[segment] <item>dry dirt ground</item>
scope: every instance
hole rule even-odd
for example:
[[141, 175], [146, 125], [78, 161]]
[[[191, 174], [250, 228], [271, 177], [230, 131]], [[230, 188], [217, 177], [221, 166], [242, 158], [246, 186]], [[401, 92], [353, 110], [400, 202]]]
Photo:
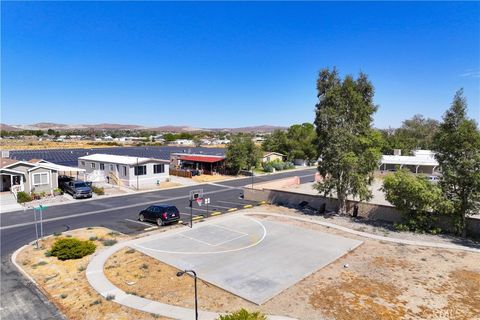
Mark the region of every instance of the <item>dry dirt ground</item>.
[[203, 174], [201, 175], [192, 177], [192, 180], [199, 183], [208, 182], [220, 181], [224, 180], [228, 180], [234, 178], [234, 177], [222, 175], [209, 175]]
[[113, 145], [105, 143], [91, 141], [77, 140], [65, 141], [61, 142], [49, 141], [25, 140], [3, 139], [0, 142], [0, 147], [4, 150], [30, 150], [53, 149], [61, 149], [84, 148], [100, 148], [115, 147], [118, 145]]
[[[364, 238], [322, 226], [281, 217], [273, 217], [261, 214], [262, 210], [293, 215], [296, 210], [267, 206], [256, 209], [256, 218], [272, 220], [362, 240], [363, 244], [353, 251], [294, 285], [261, 306], [256, 305], [205, 282], [199, 280], [199, 303], [201, 309], [213, 311], [233, 311], [243, 307], [250, 310], [260, 310], [268, 314], [283, 315], [303, 319], [480, 319], [480, 255], [469, 252], [403, 245]], [[44, 257], [44, 251], [30, 247], [19, 256], [20, 264], [33, 276], [52, 300], [72, 319], [147, 319], [153, 316], [119, 306], [102, 298], [89, 287], [81, 267], [87, 265], [89, 258], [64, 262]], [[157, 260], [132, 249], [126, 248], [111, 256], [105, 266], [105, 272], [110, 281], [128, 293], [170, 304], [193, 308], [193, 280], [189, 277], [176, 277], [176, 269]], [[109, 238], [107, 229], [96, 228], [92, 230], [83, 230], [81, 238], [88, 238], [92, 235]], [[39, 261], [46, 261], [46, 265], [39, 265]], [[59, 295], [68, 294], [64, 299]], [[125, 239], [120, 234], [117, 239]]]
[[46, 295], [62, 312], [69, 319], [88, 320], [107, 319], [111, 320], [130, 319], [167, 319], [121, 306], [113, 301], [108, 301], [91, 288], [86, 278], [85, 271], [91, 256], [75, 260], [60, 261], [55, 257], [46, 257], [45, 253], [58, 238], [66, 237], [67, 235], [84, 240], [94, 237], [99, 238], [94, 241], [97, 246], [97, 250], [101, 250], [103, 246], [101, 239], [114, 239], [120, 241], [127, 237], [105, 228], [95, 227], [96, 228], [72, 230], [56, 237], [45, 238], [38, 251], [35, 246], [29, 246], [17, 255], [17, 262], [37, 283]]

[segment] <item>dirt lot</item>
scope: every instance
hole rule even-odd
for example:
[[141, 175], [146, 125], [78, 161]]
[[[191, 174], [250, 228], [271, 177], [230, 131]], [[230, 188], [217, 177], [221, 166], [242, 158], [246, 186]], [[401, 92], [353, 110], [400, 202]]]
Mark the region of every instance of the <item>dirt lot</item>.
[[[210, 284], [200, 281], [199, 286], [200, 305], [202, 309], [214, 311], [232, 311], [242, 307], [252, 310], [260, 310], [268, 314], [278, 314], [304, 319], [473, 319], [480, 314], [480, 255], [472, 253], [401, 245], [362, 238], [313, 224], [294, 221], [290, 219], [256, 215], [262, 219], [277, 220], [303, 227], [363, 240], [364, 244], [355, 250], [303, 280], [261, 306], [257, 306]], [[180, 306], [193, 307], [193, 280], [187, 277], [176, 278], [176, 269], [132, 249], [125, 249], [112, 256], [106, 264], [105, 273], [110, 280], [125, 291], [151, 299]]]
[[52, 149], [61, 149], [84, 148], [101, 148], [114, 147], [119, 146], [112, 143], [106, 143], [90, 141], [80, 140], [54, 141], [23, 140], [11, 139], [2, 139], [0, 142], [0, 147], [5, 150], [29, 150]]
[[[255, 305], [208, 283], [199, 280], [199, 304], [201, 309], [213, 311], [233, 311], [243, 307], [252, 310], [260, 310], [268, 314], [284, 315], [301, 319], [480, 319], [480, 255], [468, 252], [402, 245], [363, 238], [322, 226], [281, 217], [273, 217], [260, 214], [263, 210], [291, 214], [296, 210], [267, 206], [256, 209], [256, 218], [273, 220], [362, 240], [363, 244], [358, 248], [291, 287], [261, 306]], [[45, 249], [38, 250], [30, 246], [19, 255], [17, 261], [39, 284], [55, 304], [71, 319], [150, 319], [154, 316], [120, 306], [99, 296], [87, 283], [84, 270], [90, 257], [63, 262], [51, 257], [44, 257]], [[128, 293], [170, 304], [193, 308], [193, 280], [189, 277], [176, 277], [176, 269], [132, 249], [127, 248], [112, 255], [105, 265], [105, 272], [110, 281]], [[109, 229], [95, 228], [90, 230], [82, 229], [69, 233], [79, 238], [86, 239], [90, 237], [126, 239], [123, 235], [109, 234]], [[50, 238], [43, 244], [48, 249], [55, 238]], [[98, 250], [102, 247], [101, 242], [97, 240]]]
[[85, 274], [85, 269], [89, 262], [90, 256], [75, 260], [60, 261], [55, 257], [46, 257], [45, 253], [51, 246], [56, 239], [69, 235], [84, 240], [94, 237], [99, 239], [94, 241], [97, 246], [97, 250], [101, 250], [103, 246], [101, 239], [115, 239], [119, 241], [127, 237], [104, 228], [97, 227], [90, 229], [81, 229], [70, 231], [57, 237], [46, 238], [39, 250], [34, 246], [29, 246], [18, 255], [17, 261], [24, 270], [33, 277], [47, 297], [70, 319], [88, 320], [107, 319], [115, 320], [120, 319], [167, 319], [124, 307], [112, 301], [108, 301], [91, 288], [87, 281]]
[[222, 175], [211, 175], [201, 174], [203, 175], [191, 177], [193, 178], [191, 179], [196, 182], [202, 183], [203, 182], [210, 182], [226, 180], [232, 179], [234, 177]]

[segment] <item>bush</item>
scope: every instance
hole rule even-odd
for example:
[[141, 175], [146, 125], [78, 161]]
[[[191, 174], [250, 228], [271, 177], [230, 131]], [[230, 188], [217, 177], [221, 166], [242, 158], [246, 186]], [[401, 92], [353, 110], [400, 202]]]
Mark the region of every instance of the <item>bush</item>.
[[19, 203], [23, 203], [32, 201], [33, 199], [30, 195], [22, 191], [17, 193], [17, 202]]
[[109, 240], [103, 240], [102, 243], [104, 246], [111, 246], [117, 243], [117, 240], [113, 239], [107, 239]]
[[105, 194], [104, 189], [103, 187], [99, 187], [93, 186], [91, 187], [93, 192], [98, 195], [103, 195]]
[[216, 320], [267, 320], [266, 316], [259, 312], [249, 312], [246, 310], [242, 308], [240, 310], [230, 314], [224, 315], [220, 315], [220, 317]]
[[64, 238], [56, 241], [53, 245], [50, 251], [49, 251], [51, 255], [56, 257], [60, 260], [78, 259], [91, 254], [95, 251], [96, 247], [92, 241], [84, 241], [74, 238]]

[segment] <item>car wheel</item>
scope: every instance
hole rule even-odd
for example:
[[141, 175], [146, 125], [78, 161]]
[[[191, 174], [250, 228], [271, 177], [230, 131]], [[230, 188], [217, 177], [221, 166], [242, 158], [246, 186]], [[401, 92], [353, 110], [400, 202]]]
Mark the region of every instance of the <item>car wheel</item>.
[[141, 214], [139, 216], [139, 221], [144, 222], [145, 220], [144, 216], [145, 215]]
[[164, 225], [164, 221], [160, 218], [158, 218], [157, 221], [157, 225], [159, 226], [163, 226]]

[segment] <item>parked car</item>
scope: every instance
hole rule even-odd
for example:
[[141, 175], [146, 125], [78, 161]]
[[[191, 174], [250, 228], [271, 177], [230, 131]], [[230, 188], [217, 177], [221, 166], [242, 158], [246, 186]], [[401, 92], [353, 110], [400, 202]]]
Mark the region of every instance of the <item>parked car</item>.
[[435, 176], [431, 175], [433, 176], [428, 176], [427, 179], [429, 182], [434, 183], [438, 183], [440, 180], [441, 179], [437, 176]]
[[74, 199], [83, 198], [91, 198], [92, 196], [92, 189], [86, 182], [79, 180], [76, 180], [67, 182], [63, 185], [63, 189], [65, 193], [71, 194]]
[[64, 175], [59, 175], [58, 180], [58, 184], [59, 188], [65, 191], [64, 188], [67, 183], [74, 180], [74, 178]]
[[180, 217], [180, 212], [175, 206], [166, 204], [156, 204], [158, 205], [153, 205], [141, 211], [138, 216], [139, 221], [143, 222], [145, 221], [149, 221], [157, 223], [157, 225], [161, 226], [165, 225], [169, 223], [175, 223], [179, 221]]

